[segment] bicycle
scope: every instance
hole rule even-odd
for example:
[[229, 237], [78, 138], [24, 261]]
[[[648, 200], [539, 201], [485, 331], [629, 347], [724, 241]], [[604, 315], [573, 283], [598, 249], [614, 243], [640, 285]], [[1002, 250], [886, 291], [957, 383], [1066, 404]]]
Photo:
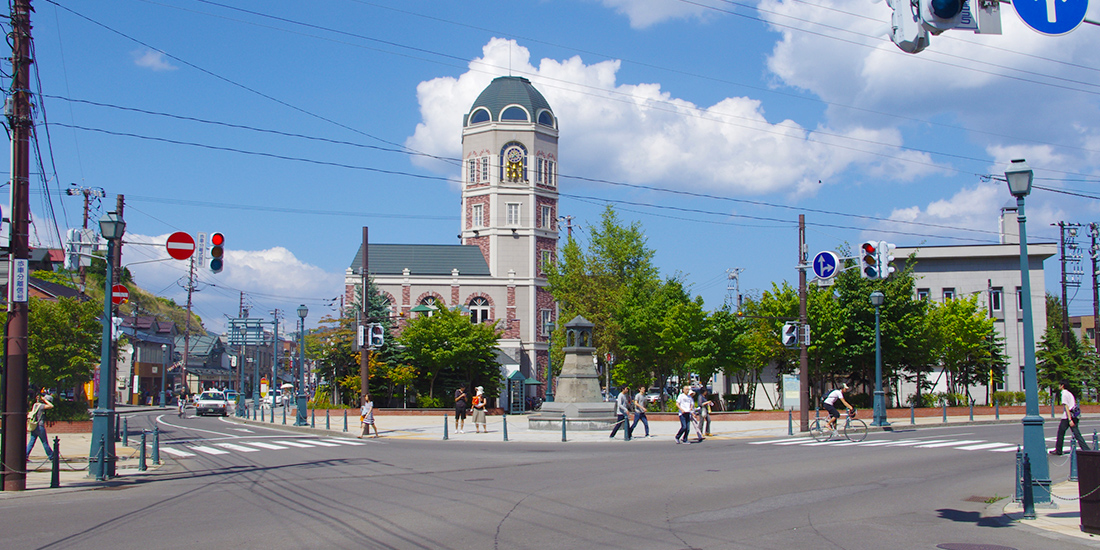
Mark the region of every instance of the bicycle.
[[867, 433], [867, 425], [863, 420], [856, 418], [856, 412], [854, 408], [850, 414], [845, 414], [843, 426], [836, 428], [830, 428], [828, 424], [828, 418], [815, 418], [810, 425], [810, 432], [812, 437], [819, 442], [823, 442], [831, 440], [838, 432], [842, 433], [845, 438], [853, 442], [859, 442], [865, 440]]

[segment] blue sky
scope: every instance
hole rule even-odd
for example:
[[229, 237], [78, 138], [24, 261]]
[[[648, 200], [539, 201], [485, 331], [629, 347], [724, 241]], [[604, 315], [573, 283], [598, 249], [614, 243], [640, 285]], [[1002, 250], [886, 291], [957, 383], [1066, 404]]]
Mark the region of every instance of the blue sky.
[[[462, 115], [494, 76], [525, 75], [541, 90], [560, 120], [560, 214], [574, 216], [580, 239], [610, 201], [625, 219], [641, 221], [663, 275], [681, 274], [712, 309], [720, 306], [726, 293], [726, 269], [742, 268], [741, 291], [749, 296], [780, 280], [796, 281], [797, 216], [806, 212], [810, 253], [872, 238], [904, 245], [995, 243], [999, 209], [1011, 200], [1004, 184], [993, 180], [1013, 158], [1027, 158], [1043, 188], [1097, 195], [1100, 171], [1100, 29], [1088, 24], [1062, 37], [1043, 36], [1025, 27], [1007, 4], [1000, 36], [949, 30], [918, 55], [903, 54], [886, 37], [891, 8], [864, 0], [679, 1], [675, 0], [405, 1], [334, 0], [308, 4], [278, 0], [36, 0], [33, 21], [37, 81], [41, 86], [38, 135], [47, 177], [32, 177], [33, 245], [56, 246], [56, 231], [81, 225], [81, 201], [62, 194], [72, 185], [104, 189], [108, 197], [93, 219], [126, 195], [127, 244], [123, 256], [143, 288], [184, 303], [185, 262], [148, 262], [168, 256], [158, 244], [174, 231], [225, 233], [227, 268], [217, 275], [201, 269], [195, 309], [215, 332], [236, 315], [241, 291], [255, 316], [308, 304], [311, 327], [342, 290], [343, 274], [357, 249], [363, 225], [375, 243], [456, 243], [459, 225], [458, 158]], [[1050, 242], [1058, 237], [1050, 223], [1096, 221], [1098, 200], [1038, 189], [1027, 200], [1030, 240]], [[1071, 315], [1092, 311], [1088, 285], [1071, 304]], [[1056, 261], [1048, 261], [1046, 287], [1057, 289]], [[1095, 1], [1088, 18], [1100, 20]]]

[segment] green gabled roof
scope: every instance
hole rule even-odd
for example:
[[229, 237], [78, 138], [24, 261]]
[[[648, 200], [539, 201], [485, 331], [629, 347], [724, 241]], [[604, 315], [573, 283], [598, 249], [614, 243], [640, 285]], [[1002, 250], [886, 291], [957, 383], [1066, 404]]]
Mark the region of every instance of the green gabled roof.
[[[401, 275], [407, 267], [413, 276], [434, 275], [451, 275], [453, 269], [457, 269], [462, 276], [490, 276], [491, 272], [479, 247], [474, 245], [432, 245], [410, 244], [368, 244], [368, 272], [373, 275]], [[361, 244], [350, 265], [355, 274], [360, 274], [362, 254]]]
[[533, 123], [536, 119], [540, 110], [544, 109], [552, 111], [548, 103], [542, 95], [531, 83], [527, 78], [515, 76], [502, 76], [494, 79], [488, 87], [483, 90], [464, 117], [464, 127], [467, 123], [469, 114], [479, 107], [487, 107], [493, 121], [499, 121], [500, 113], [506, 106], [516, 104], [526, 108]]

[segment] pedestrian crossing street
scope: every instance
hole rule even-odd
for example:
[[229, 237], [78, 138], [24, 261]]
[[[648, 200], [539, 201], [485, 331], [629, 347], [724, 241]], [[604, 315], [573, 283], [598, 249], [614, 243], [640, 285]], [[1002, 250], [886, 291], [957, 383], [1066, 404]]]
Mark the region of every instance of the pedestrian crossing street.
[[293, 448], [305, 448], [359, 446], [368, 445], [362, 441], [337, 438], [327, 439], [293, 439], [264, 441], [248, 440], [235, 440], [231, 442], [209, 442], [199, 443], [195, 442], [176, 445], [163, 445], [160, 451], [177, 458], [188, 458], [198, 456], [198, 454], [209, 455], [223, 455], [233, 453], [250, 453], [268, 450], [275, 451]]
[[[1013, 452], [1017, 450], [1019, 443], [992, 442], [978, 439], [869, 439], [859, 442], [854, 442], [843, 439], [818, 442], [812, 438], [804, 437], [749, 442], [750, 445], [795, 446], [806, 447], [830, 446], [837, 447], [898, 447], [922, 449], [950, 449], [968, 451]], [[1049, 437], [1046, 441], [1054, 441], [1055, 437]]]

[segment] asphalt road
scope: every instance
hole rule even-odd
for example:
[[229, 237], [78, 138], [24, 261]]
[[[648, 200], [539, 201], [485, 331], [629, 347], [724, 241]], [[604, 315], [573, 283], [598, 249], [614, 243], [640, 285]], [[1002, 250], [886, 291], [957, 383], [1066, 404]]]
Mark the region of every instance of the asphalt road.
[[[780, 439], [713, 439], [686, 447], [665, 439], [566, 444], [325, 438], [254, 426], [242, 426], [217, 418], [185, 418], [151, 413], [131, 416], [131, 428], [152, 427], [159, 417], [166, 464], [155, 474], [89, 491], [60, 492], [0, 501], [1, 546], [6, 549], [53, 548], [262, 548], [266, 549], [311, 548], [491, 549], [556, 548], [704, 549], [731, 548], [776, 549], [805, 548], [878, 549], [963, 548], [965, 544], [1022, 549], [1086, 548], [1091, 543], [1017, 525], [1003, 525], [999, 518], [1004, 501], [987, 503], [1013, 492], [1014, 452], [998, 452], [992, 443], [1018, 441], [1022, 429], [1018, 424], [932, 428], [871, 434], [863, 445], [812, 445]], [[974, 441], [972, 450], [936, 446], [938, 441]], [[1055, 481], [1065, 479], [1067, 467], [1055, 459], [1051, 469]], [[1056, 423], [1047, 423], [1047, 434], [1053, 436]]]

